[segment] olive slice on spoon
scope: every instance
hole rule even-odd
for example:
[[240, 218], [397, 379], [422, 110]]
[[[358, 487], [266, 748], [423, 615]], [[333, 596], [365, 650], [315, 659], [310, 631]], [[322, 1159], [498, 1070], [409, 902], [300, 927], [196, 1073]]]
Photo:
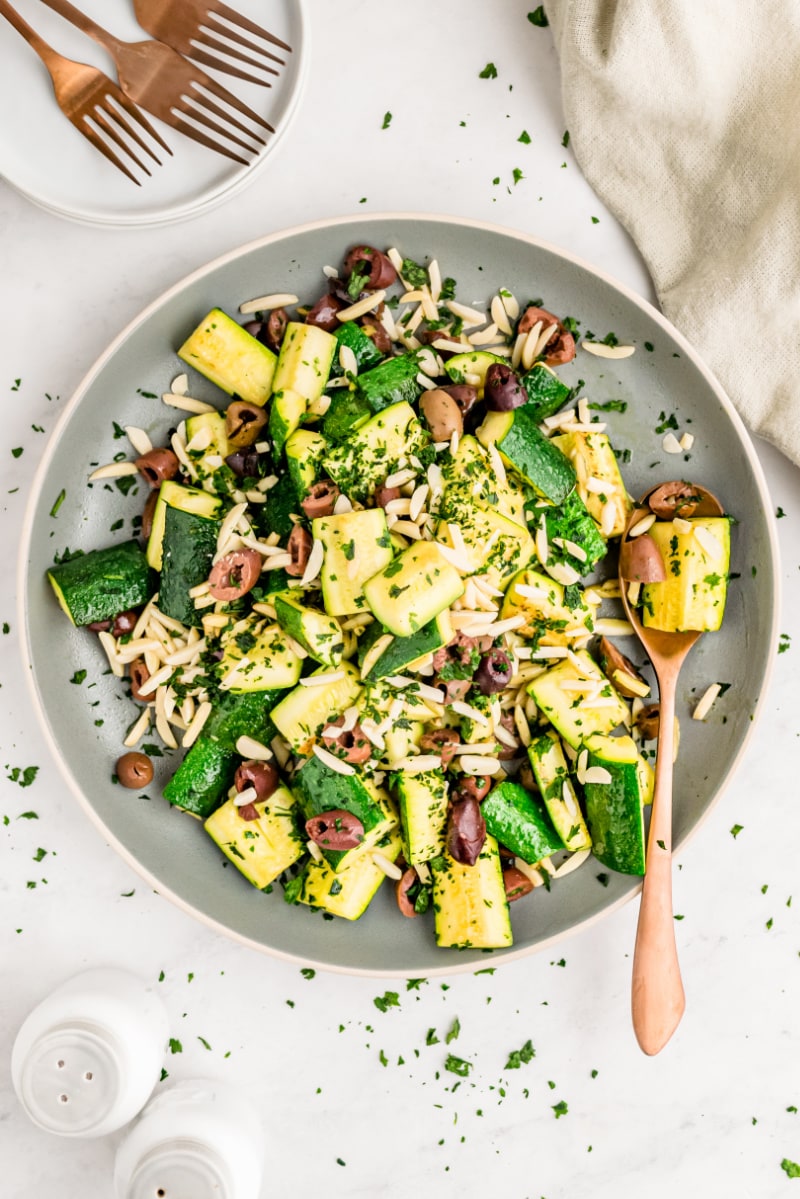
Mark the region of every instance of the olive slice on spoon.
[[[647, 537], [648, 518], [663, 519], [724, 516], [724, 508], [711, 491], [699, 485], [676, 481], [653, 486], [641, 499], [629, 518], [621, 543], [619, 575], [621, 599], [627, 617], [653, 665], [659, 688], [659, 723], [654, 792], [634, 955], [632, 979], [632, 1017], [635, 1035], [642, 1050], [650, 1056], [659, 1052], [674, 1033], [686, 1007], [677, 953], [672, 902], [672, 805], [673, 745], [677, 680], [683, 661], [701, 635], [700, 631], [669, 632], [643, 626], [628, 593], [631, 584], [663, 581], [666, 576], [661, 561], [661, 576], [648, 546], [644, 554], [635, 547]], [[653, 538], [648, 539], [658, 552]]]

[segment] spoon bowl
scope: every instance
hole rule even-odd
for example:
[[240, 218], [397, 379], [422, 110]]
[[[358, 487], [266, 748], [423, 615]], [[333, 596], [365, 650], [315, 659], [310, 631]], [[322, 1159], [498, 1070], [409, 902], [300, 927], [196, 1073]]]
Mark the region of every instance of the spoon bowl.
[[[648, 1055], [658, 1054], [671, 1037], [684, 1014], [685, 997], [677, 954], [672, 900], [672, 788], [676, 690], [678, 677], [685, 658], [702, 634], [698, 631], [673, 632], [644, 627], [628, 594], [632, 579], [623, 576], [626, 555], [620, 552], [620, 594], [625, 613], [654, 668], [659, 688], [659, 721], [654, 793], [646, 854], [646, 867], [641, 896], [632, 974], [632, 1016], [634, 1031], [641, 1049]], [[680, 516], [682, 510], [699, 517], [724, 516], [724, 507], [708, 489], [692, 484], [692, 502], [675, 503], [674, 514]], [[664, 484], [646, 492], [629, 518], [622, 541], [623, 546], [637, 524], [653, 513], [648, 502]]]

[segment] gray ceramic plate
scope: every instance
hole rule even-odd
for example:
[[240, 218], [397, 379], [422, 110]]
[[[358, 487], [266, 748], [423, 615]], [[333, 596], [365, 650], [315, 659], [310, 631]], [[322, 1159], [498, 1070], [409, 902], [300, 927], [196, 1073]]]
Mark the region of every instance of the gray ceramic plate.
[[[777, 590], [775, 537], [764, 478], [745, 429], [718, 385], [683, 338], [642, 299], [561, 251], [509, 230], [443, 217], [388, 215], [319, 223], [280, 233], [234, 251], [191, 275], [150, 306], [121, 334], [91, 370], [66, 408], [38, 472], [22, 539], [20, 603], [37, 709], [61, 770], [84, 808], [111, 843], [156, 889], [208, 924], [256, 948], [319, 966], [360, 973], [416, 975], [467, 970], [531, 952], [601, 916], [637, 893], [637, 880], [613, 873], [603, 887], [595, 861], [512, 907], [515, 947], [491, 954], [437, 950], [430, 919], [404, 920], [398, 914], [388, 885], [356, 925], [284, 904], [280, 889], [268, 897], [252, 889], [232, 868], [223, 869], [219, 852], [195, 821], [170, 808], [158, 795], [175, 762], [160, 758], [149, 802], [111, 783], [113, 767], [135, 708], [109, 674], [92, 634], [71, 628], [58, 609], [44, 575], [57, 550], [100, 547], [128, 535], [144, 495], [123, 497], [113, 485], [85, 486], [92, 463], [105, 463], [128, 444], [114, 439], [112, 421], [142, 426], [159, 445], [176, 417], [157, 398], [181, 367], [174, 350], [213, 304], [234, 313], [243, 298], [285, 290], [313, 300], [324, 290], [323, 264], [338, 264], [350, 244], [394, 245], [417, 261], [437, 256], [443, 272], [457, 278], [459, 300], [483, 304], [501, 284], [523, 301], [541, 296], [549, 309], [581, 320], [581, 329], [602, 337], [610, 331], [638, 348], [633, 358], [605, 361], [583, 352], [562, 372], [567, 381], [586, 380], [585, 392], [594, 402], [624, 401], [628, 410], [608, 413], [609, 430], [616, 446], [631, 453], [623, 475], [635, 496], [657, 481], [683, 475], [704, 482], [742, 522], [734, 528], [732, 569], [736, 574], [722, 632], [701, 639], [681, 675], [679, 706], [683, 735], [676, 775], [675, 840], [679, 847], [703, 819], [733, 771], [753, 726], [776, 641]], [[665, 454], [655, 428], [674, 412], [679, 430], [691, 431], [695, 438], [689, 461]], [[688, 720], [690, 702], [713, 680], [731, 684], [704, 724]], [[221, 404], [223, 397], [212, 385], [193, 377], [192, 393]], [[86, 667], [89, 677], [80, 689], [69, 683], [74, 672]], [[54, 521], [50, 512], [62, 488], [67, 494]], [[109, 532], [120, 518], [125, 528]]]

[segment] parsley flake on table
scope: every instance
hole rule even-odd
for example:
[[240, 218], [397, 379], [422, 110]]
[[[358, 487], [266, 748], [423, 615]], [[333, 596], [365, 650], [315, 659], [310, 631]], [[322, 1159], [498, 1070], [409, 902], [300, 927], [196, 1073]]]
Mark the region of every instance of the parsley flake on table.
[[524, 129], [519, 136], [517, 141], [523, 144], [530, 144], [532, 140], [529, 133]]
[[26, 788], [32, 785], [39, 771], [39, 766], [29, 766], [24, 768], [17, 767], [13, 767], [7, 777], [9, 781], [18, 783], [20, 787]]
[[183, 1053], [183, 1048], [181, 1042], [175, 1038], [169, 1038], [169, 1049], [172, 1054]]
[[198, 1035], [197, 1038], [200, 1043], [204, 1046], [206, 1050], [211, 1051], [211, 1047], [207, 1040], [203, 1037]]
[[781, 1160], [781, 1168], [789, 1178], [800, 1178], [800, 1164], [794, 1162], [787, 1158]]
[[561, 144], [563, 148], [568, 148], [570, 143], [570, 135], [569, 130], [565, 130], [562, 139]]
[[521, 1065], [529, 1063], [535, 1056], [535, 1051], [530, 1039], [525, 1042], [521, 1049], [510, 1052], [508, 1059], [505, 1066], [505, 1070], [514, 1069], [520, 1069]]
[[386, 129], [390, 126], [392, 119], [393, 115], [389, 110], [384, 114], [383, 121], [381, 127], [382, 131]]
[[13, 457], [17, 459], [22, 455], [23, 451], [23, 447], [15, 447], [17, 448], [12, 448], [11, 452]]
[[449, 1053], [445, 1062], [445, 1069], [450, 1072], [462, 1077], [467, 1077], [472, 1069], [472, 1063], [466, 1060]]
[[541, 5], [527, 15], [527, 19], [535, 26], [541, 28], [545, 28], [549, 26], [549, 20], [543, 6]]
[[742, 831], [744, 826], [739, 824], [735, 824], [730, 828], [730, 833], [735, 840], [738, 836], [738, 834]]
[[66, 497], [66, 490], [62, 489], [56, 499], [49, 513], [50, 517], [55, 518], [57, 515], [60, 508]]
[[780, 642], [778, 648], [778, 653], [781, 654], [785, 652], [790, 648], [791, 636], [785, 633], [780, 633]]
[[385, 1013], [389, 1007], [399, 1007], [400, 1005], [398, 992], [388, 991], [383, 996], [374, 998], [373, 1003], [378, 1010]]
[[519, 168], [515, 167], [512, 172], [513, 181], [515, 186], [522, 180], [524, 179], [524, 175], [523, 171]]
[[461, 1025], [457, 1016], [453, 1021], [451, 1027], [445, 1036], [445, 1043], [448, 1044], [459, 1037]]
[[566, 1101], [561, 1100], [554, 1105], [551, 1105], [556, 1119], [566, 1115], [568, 1112], [568, 1105]]
[[479, 78], [489, 79], [492, 78], [496, 78], [498, 73], [495, 64], [489, 61], [479, 74]]
[[314, 979], [316, 972], [313, 968], [302, 968], [300, 972], [303, 977], [307, 980]]

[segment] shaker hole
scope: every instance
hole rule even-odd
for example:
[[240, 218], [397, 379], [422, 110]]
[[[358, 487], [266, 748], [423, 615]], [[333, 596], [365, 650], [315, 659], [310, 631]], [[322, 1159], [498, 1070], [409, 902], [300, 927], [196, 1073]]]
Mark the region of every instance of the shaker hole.
[[62, 1058], [57, 1061], [57, 1066], [59, 1069], [64, 1068], [65, 1064], [65, 1062]]
[[166, 1192], [163, 1188], [159, 1188], [156, 1193], [159, 1198], [159, 1199], [163, 1199], [164, 1196], [166, 1196]]
[[65, 1104], [69, 1102], [68, 1097], [66, 1094], [62, 1093], [59, 1097], [60, 1102]]
[[93, 1079], [93, 1074], [90, 1070], [84, 1073], [84, 1080], [90, 1083]]

